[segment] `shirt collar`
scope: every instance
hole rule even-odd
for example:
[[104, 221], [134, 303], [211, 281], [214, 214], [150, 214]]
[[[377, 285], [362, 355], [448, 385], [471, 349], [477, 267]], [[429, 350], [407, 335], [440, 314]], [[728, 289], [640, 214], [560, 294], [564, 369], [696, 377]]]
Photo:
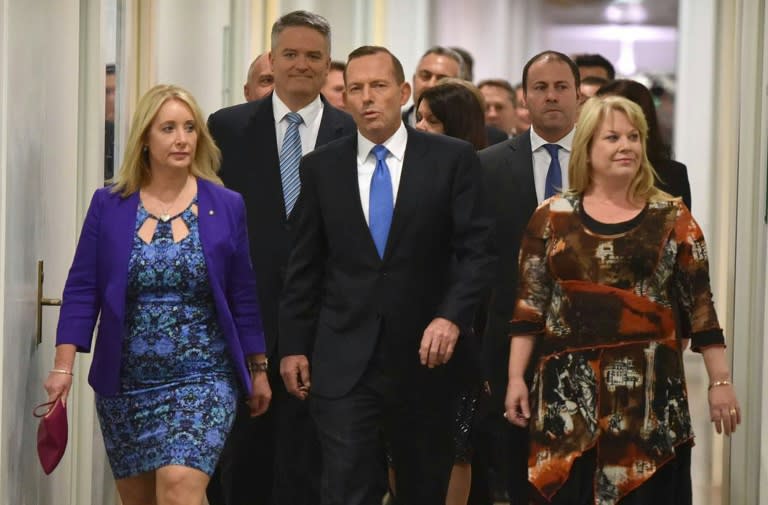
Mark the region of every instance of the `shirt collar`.
[[532, 153], [536, 151], [546, 144], [558, 144], [563, 149], [571, 153], [573, 139], [576, 128], [572, 128], [568, 134], [556, 142], [549, 142], [545, 140], [537, 134], [533, 126], [531, 126], [530, 131]]
[[[388, 139], [382, 143], [395, 158], [402, 163], [406, 146], [408, 133], [404, 124], [401, 120], [398, 130]], [[376, 145], [361, 134], [358, 129], [357, 137], [358, 145], [357, 161], [360, 166], [366, 159], [371, 153], [371, 149]]]
[[[314, 100], [301, 109], [296, 111], [302, 118], [305, 125], [308, 125], [313, 123], [317, 116], [322, 111], [323, 105], [319, 94]], [[285, 103], [280, 98], [276, 92], [272, 92], [272, 98], [273, 110], [275, 122], [278, 123], [291, 111]]]

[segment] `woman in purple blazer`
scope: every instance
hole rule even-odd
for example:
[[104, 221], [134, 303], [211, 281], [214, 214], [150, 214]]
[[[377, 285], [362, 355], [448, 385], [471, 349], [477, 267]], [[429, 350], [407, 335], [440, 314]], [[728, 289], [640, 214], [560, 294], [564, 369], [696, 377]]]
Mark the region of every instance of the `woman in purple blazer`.
[[266, 412], [271, 398], [266, 369], [265, 345], [256, 293], [255, 277], [250, 263], [244, 204], [240, 195], [224, 188], [216, 174], [221, 157], [192, 96], [176, 86], [160, 85], [150, 89], [140, 101], [133, 119], [124, 162], [113, 185], [96, 191], [91, 202], [64, 291], [57, 336], [55, 364], [44, 384], [50, 399], [60, 396], [65, 400], [71, 386], [75, 353], [90, 351], [94, 325], [100, 320], [89, 381], [96, 393], [96, 405], [107, 452], [123, 504], [128, 505], [151, 503], [200, 503], [233, 421], [239, 395], [246, 396], [253, 416]]

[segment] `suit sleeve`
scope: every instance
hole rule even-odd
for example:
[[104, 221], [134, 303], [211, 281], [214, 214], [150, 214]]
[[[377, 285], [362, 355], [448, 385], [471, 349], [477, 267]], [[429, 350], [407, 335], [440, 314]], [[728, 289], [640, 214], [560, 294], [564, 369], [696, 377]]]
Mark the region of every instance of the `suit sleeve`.
[[295, 208], [298, 212], [295, 223], [297, 238], [289, 258], [279, 312], [279, 327], [278, 350], [280, 356], [297, 355], [308, 355], [313, 344], [327, 253], [327, 245], [322, 226], [322, 216], [311, 168], [304, 158], [300, 164], [301, 190], [298, 202]]
[[450, 286], [438, 311], [438, 316], [451, 320], [464, 330], [471, 328], [478, 304], [490, 284], [495, 266], [496, 256], [492, 240], [493, 223], [488, 203], [484, 193], [479, 159], [469, 145], [460, 153], [452, 184], [451, 197], [451, 212], [453, 223], [452, 247], [456, 260], [453, 265]]
[[100, 296], [98, 290], [98, 261], [100, 252], [99, 231], [101, 225], [103, 193], [109, 189], [102, 189], [94, 193], [86, 215], [72, 264], [65, 284], [57, 329], [56, 345], [74, 344], [79, 352], [90, 352], [94, 328], [101, 307]]
[[234, 238], [235, 249], [233, 255], [227, 285], [227, 298], [236, 328], [237, 328], [241, 346], [245, 355], [266, 352], [265, 338], [260, 310], [257, 295], [256, 276], [252, 267], [249, 251], [249, 243], [245, 213], [245, 205], [242, 196], [238, 195], [235, 207]]

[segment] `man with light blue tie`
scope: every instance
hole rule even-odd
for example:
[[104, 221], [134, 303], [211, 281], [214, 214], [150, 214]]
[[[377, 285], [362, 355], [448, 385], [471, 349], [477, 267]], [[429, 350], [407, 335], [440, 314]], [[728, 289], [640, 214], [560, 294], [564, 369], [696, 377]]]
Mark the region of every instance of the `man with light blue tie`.
[[[287, 261], [295, 236], [296, 203], [300, 192], [299, 163], [301, 156], [330, 141], [354, 132], [355, 126], [350, 116], [330, 105], [320, 94], [330, 63], [330, 27], [326, 19], [312, 12], [294, 11], [279, 18], [272, 27], [270, 52], [268, 56], [274, 76], [274, 91], [262, 99], [222, 109], [209, 117], [209, 128], [222, 153], [221, 177], [226, 186], [241, 193], [246, 203], [251, 256], [257, 277], [257, 285], [270, 363], [268, 372], [274, 396], [270, 410], [265, 416], [249, 419], [245, 410], [240, 410], [221, 460], [221, 479], [224, 497], [223, 505], [317, 505], [319, 493], [319, 447], [307, 406], [285, 391], [280, 377], [276, 351], [278, 338], [278, 307]], [[212, 505], [218, 505], [218, 500], [210, 499]]]
[[531, 116], [531, 128], [515, 137], [481, 151], [479, 155], [483, 169], [486, 189], [496, 220], [496, 241], [499, 257], [492, 290], [483, 342], [486, 371], [491, 388], [491, 415], [480, 431], [490, 434], [491, 445], [497, 453], [495, 473], [508, 478], [507, 488], [511, 505], [528, 505], [527, 462], [527, 431], [512, 426], [503, 419], [510, 343], [508, 325], [516, 299], [520, 242], [530, 217], [542, 201], [568, 188], [568, 166], [579, 102], [579, 69], [567, 55], [553, 51], [546, 51], [532, 57], [524, 66], [522, 81], [525, 99]]
[[310, 410], [317, 424], [323, 458], [321, 505], [380, 505], [386, 476], [382, 447], [387, 446], [396, 474], [398, 504], [444, 505], [454, 454], [455, 403], [460, 387], [477, 383], [479, 370], [471, 355], [473, 315], [494, 270], [494, 257], [490, 250], [491, 221], [483, 195], [479, 162], [470, 144], [450, 137], [422, 133], [403, 125], [399, 111], [411, 93], [399, 60], [383, 47], [363, 46], [350, 53], [345, 76], [345, 103], [357, 126], [358, 133], [335, 141], [302, 158], [301, 167], [302, 188], [297, 219], [297, 240], [289, 261], [280, 312], [280, 337], [281, 372], [288, 391], [310, 402]]

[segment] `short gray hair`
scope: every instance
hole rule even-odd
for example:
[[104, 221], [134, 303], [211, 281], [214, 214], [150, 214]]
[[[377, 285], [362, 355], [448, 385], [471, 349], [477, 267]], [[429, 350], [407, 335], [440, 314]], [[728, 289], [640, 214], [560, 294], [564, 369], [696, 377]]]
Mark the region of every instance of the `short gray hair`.
[[282, 16], [273, 24], [271, 32], [271, 49], [274, 50], [277, 44], [277, 38], [282, 31], [289, 27], [306, 27], [314, 30], [323, 35], [327, 42], [329, 56], [331, 47], [331, 29], [327, 19], [320, 15], [302, 10], [298, 10], [286, 14]]
[[436, 45], [431, 47], [422, 55], [421, 59], [422, 59], [431, 54], [442, 56], [446, 56], [452, 59], [458, 63], [459, 69], [459, 77], [466, 75], [466, 65], [464, 60], [462, 56], [456, 51], [450, 48], [443, 46]]

